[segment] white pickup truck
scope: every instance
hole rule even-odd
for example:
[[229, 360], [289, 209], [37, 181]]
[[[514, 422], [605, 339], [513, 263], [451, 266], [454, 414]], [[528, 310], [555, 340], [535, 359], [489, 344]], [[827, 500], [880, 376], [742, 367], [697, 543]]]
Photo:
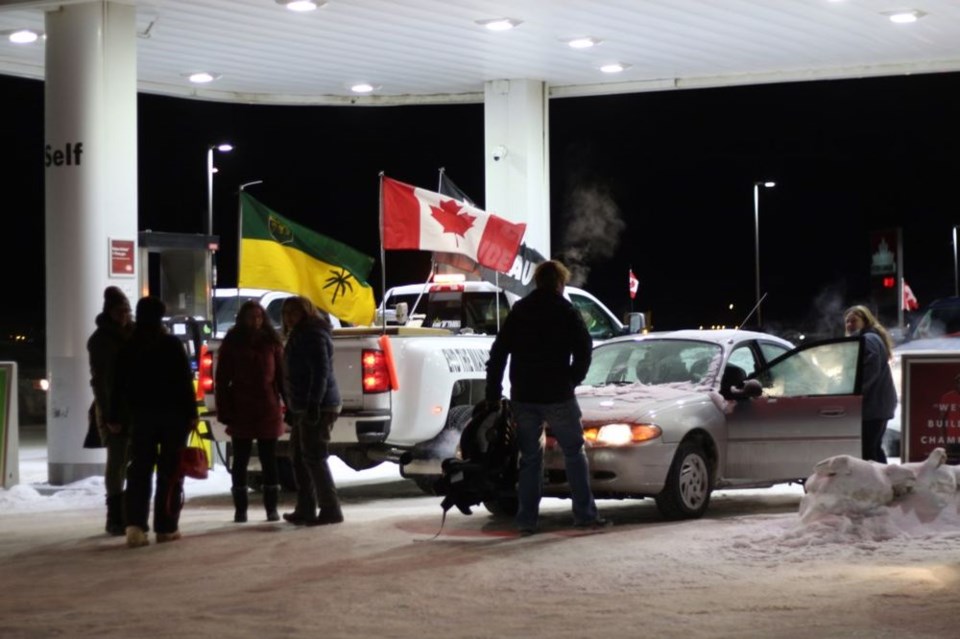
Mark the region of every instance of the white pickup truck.
[[[474, 404], [485, 396], [486, 363], [497, 329], [518, 297], [487, 282], [467, 281], [402, 286], [388, 290], [378, 313], [378, 326], [334, 329], [334, 372], [343, 399], [343, 410], [332, 431], [331, 452], [357, 471], [387, 461], [400, 464], [401, 475], [412, 479], [425, 490], [431, 490], [434, 479], [441, 474], [440, 461], [452, 455]], [[568, 287], [564, 293], [581, 313], [596, 342], [624, 333], [628, 330], [599, 300], [584, 290]], [[213, 431], [218, 440], [226, 436], [214, 418]]]

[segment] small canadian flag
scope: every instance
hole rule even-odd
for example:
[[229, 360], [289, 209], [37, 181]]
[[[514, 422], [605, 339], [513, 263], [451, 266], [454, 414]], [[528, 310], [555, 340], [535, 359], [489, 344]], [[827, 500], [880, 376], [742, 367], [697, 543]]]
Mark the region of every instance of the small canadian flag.
[[905, 280], [902, 280], [902, 287], [903, 293], [902, 308], [909, 311], [918, 309], [919, 305], [918, 301], [912, 290], [906, 282]]
[[631, 299], [635, 299], [639, 288], [639, 281], [632, 271], [632, 269], [629, 269], [629, 293]]

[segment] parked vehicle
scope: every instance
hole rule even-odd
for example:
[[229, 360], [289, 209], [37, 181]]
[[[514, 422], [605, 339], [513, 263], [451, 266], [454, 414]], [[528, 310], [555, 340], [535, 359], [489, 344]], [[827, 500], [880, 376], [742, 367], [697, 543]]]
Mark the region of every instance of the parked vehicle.
[[[861, 337], [842, 338], [807, 344], [795, 349], [785, 340], [763, 333], [731, 330], [709, 331], [688, 330], [617, 338], [596, 346], [584, 385], [576, 390], [582, 410], [593, 491], [597, 498], [653, 498], [665, 518], [697, 518], [705, 512], [714, 489], [769, 487], [777, 483], [802, 482], [820, 460], [839, 454], [860, 455], [861, 422], [859, 365]], [[547, 434], [545, 495], [568, 496], [562, 453]]]
[[[387, 291], [378, 313], [379, 325], [370, 327], [347, 327], [333, 330], [334, 369], [344, 406], [331, 435], [330, 451], [357, 471], [387, 461], [400, 464], [400, 472], [430, 493], [441, 474], [441, 460], [453, 456], [459, 436], [469, 418], [471, 407], [485, 396], [486, 361], [499, 324], [519, 298], [487, 282], [459, 280], [396, 287]], [[600, 301], [585, 291], [571, 287], [564, 293], [589, 321], [596, 341], [623, 334], [627, 329]], [[216, 422], [211, 394], [206, 404], [214, 421], [213, 430], [218, 440], [227, 440], [224, 426]], [[283, 438], [277, 450], [283, 456], [288, 440]]]

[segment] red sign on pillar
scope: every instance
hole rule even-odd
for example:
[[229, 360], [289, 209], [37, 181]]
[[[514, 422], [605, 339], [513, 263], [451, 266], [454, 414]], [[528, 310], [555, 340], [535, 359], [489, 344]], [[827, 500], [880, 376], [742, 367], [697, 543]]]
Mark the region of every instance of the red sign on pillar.
[[134, 255], [135, 253], [135, 240], [123, 240], [110, 238], [109, 243], [109, 277], [134, 277], [135, 273]]

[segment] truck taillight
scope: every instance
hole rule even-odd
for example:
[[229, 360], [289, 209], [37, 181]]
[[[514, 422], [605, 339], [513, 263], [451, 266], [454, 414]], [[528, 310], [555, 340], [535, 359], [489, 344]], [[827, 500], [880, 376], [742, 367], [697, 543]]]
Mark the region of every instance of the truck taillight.
[[205, 394], [212, 393], [214, 388], [213, 369], [213, 356], [209, 351], [208, 346], [205, 344], [201, 346], [199, 362], [199, 369], [197, 389], [197, 400], [202, 402]]
[[380, 393], [390, 390], [390, 381], [385, 354], [381, 350], [364, 349], [361, 356], [362, 372], [362, 383], [364, 393]]

